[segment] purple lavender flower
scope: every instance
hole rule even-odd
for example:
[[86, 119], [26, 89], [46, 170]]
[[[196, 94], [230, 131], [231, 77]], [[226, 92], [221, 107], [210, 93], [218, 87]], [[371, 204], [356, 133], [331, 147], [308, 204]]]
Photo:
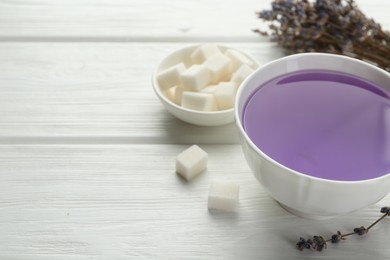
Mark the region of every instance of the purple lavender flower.
[[[284, 47], [292, 53], [313, 51], [320, 52], [326, 52], [346, 55], [369, 61], [390, 72], [390, 33], [382, 30], [381, 26], [373, 20], [366, 17], [359, 9], [353, 0], [316, 0], [311, 2], [308, 0], [273, 0], [271, 4], [271, 10], [265, 10], [258, 13], [259, 18], [270, 23], [271, 39], [278, 42], [280, 46]], [[269, 35], [259, 30], [254, 30], [262, 35]]]
[[343, 234], [339, 231], [335, 234], [332, 235], [330, 239], [326, 239], [319, 235], [315, 236], [311, 239], [306, 240], [301, 237], [296, 245], [299, 250], [307, 249], [311, 249], [317, 251], [321, 251], [327, 248], [327, 242], [330, 242], [334, 244], [338, 243], [342, 240], [346, 240], [346, 237], [353, 235], [357, 235], [361, 236], [367, 234], [369, 230], [381, 221], [387, 217], [385, 216], [390, 216], [390, 207], [382, 207], [380, 211], [383, 215], [370, 225], [367, 228], [363, 226], [355, 228], [352, 233]]
[[367, 229], [363, 226], [356, 228], [355, 227], [353, 231], [355, 231], [353, 232], [359, 235], [359, 236], [364, 235], [367, 233]]
[[320, 252], [321, 250], [322, 252], [322, 250], [327, 248], [327, 243], [325, 239], [321, 236], [314, 236], [313, 239], [313, 249]]
[[342, 240], [345, 240], [345, 237], [344, 239], [340, 231], [336, 231], [338, 232], [336, 234], [332, 235], [331, 240], [330, 238], [331, 243], [338, 243]]
[[304, 249], [311, 249], [313, 245], [313, 243], [310, 239], [306, 240], [301, 237], [298, 243], [296, 244], [298, 249], [302, 251]]
[[386, 213], [388, 217], [389, 215], [390, 217], [390, 207], [382, 207], [380, 211], [382, 213]]

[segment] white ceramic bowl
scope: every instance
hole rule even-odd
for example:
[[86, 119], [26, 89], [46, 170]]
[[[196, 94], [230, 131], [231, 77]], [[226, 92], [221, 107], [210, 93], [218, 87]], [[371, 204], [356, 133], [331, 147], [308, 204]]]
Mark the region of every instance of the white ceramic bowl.
[[[218, 111], [213, 111], [209, 112], [199, 111], [184, 108], [176, 104], [167, 98], [162, 91], [156, 78], [156, 75], [161, 71], [182, 61], [188, 68], [192, 63], [190, 59], [190, 55], [200, 44], [189, 46], [177, 50], [171, 53], [160, 62], [152, 74], [152, 85], [156, 94], [166, 109], [174, 116], [188, 123], [204, 126], [215, 126], [222, 125], [234, 122], [234, 108]], [[258, 63], [255, 59], [239, 50], [226, 46], [218, 45], [222, 52], [228, 49], [232, 49], [237, 51], [244, 55], [258, 66]]]
[[242, 117], [245, 104], [255, 90], [262, 84], [278, 76], [295, 71], [315, 69], [333, 70], [360, 76], [361, 78], [368, 79], [390, 92], [390, 74], [367, 63], [344, 56], [315, 53], [307, 53], [288, 56], [269, 63], [259, 68], [243, 82], [237, 94], [235, 108], [236, 123], [239, 130], [241, 143], [245, 157], [251, 169], [258, 180], [266, 189], [272, 197], [276, 200], [285, 208], [292, 213], [303, 217], [320, 219], [345, 214], [362, 208], [381, 200], [390, 190], [390, 173], [377, 178], [358, 181], [338, 181], [318, 178], [303, 174], [287, 167], [269, 157], [255, 145], [244, 131]]

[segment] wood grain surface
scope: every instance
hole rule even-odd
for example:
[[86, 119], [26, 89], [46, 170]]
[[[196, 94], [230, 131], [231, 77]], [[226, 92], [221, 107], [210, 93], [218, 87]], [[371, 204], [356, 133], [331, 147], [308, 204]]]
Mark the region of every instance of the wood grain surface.
[[[1, 0], [0, 5], [0, 260], [81, 259], [349, 259], [354, 260], [389, 259], [390, 219], [386, 219], [363, 237], [351, 237], [337, 245], [330, 245], [323, 253], [295, 250], [295, 244], [299, 238], [317, 235], [329, 236], [338, 230], [348, 232], [355, 227], [370, 224], [379, 216], [380, 207], [390, 205], [390, 194], [375, 204], [349, 215], [322, 221], [299, 218], [282, 209], [255, 179], [244, 159], [234, 124], [216, 127], [203, 127], [187, 124], [175, 118], [164, 109], [152, 90], [151, 74], [158, 62], [167, 54], [177, 49], [194, 43], [215, 42], [239, 49], [253, 56], [263, 64], [286, 54], [276, 45], [250, 31], [256, 27], [267, 28], [255, 17], [255, 12], [269, 7], [271, 1], [242, 0], [238, 1], [200, 0], [177, 1], [139, 0]], [[236, 180], [240, 185], [240, 203], [236, 213], [226, 213], [207, 211], [208, 190], [213, 181]], [[175, 173], [175, 156], [192, 144], [199, 144], [209, 155], [208, 169], [190, 182], [186, 182]], [[379, 0], [358, 0], [357, 3], [365, 13], [390, 30], [390, 2]]]

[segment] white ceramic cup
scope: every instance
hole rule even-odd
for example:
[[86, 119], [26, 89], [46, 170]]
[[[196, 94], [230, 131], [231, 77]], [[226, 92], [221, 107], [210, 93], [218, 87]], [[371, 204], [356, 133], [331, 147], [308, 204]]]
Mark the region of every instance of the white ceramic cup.
[[370, 205], [382, 199], [390, 190], [390, 173], [376, 178], [357, 181], [338, 181], [318, 178], [295, 171], [279, 163], [268, 156], [252, 142], [244, 130], [242, 118], [244, 107], [254, 91], [265, 82], [284, 74], [304, 70], [332, 70], [352, 74], [371, 81], [390, 93], [390, 73], [362, 61], [344, 56], [339, 55], [315, 53], [306, 53], [288, 56], [268, 63], [259, 68], [243, 82], [237, 94], [235, 106], [235, 115], [243, 151], [246, 159], [257, 180], [262, 184], [271, 196], [290, 212], [299, 216], [318, 219], [332, 217], [348, 213]]

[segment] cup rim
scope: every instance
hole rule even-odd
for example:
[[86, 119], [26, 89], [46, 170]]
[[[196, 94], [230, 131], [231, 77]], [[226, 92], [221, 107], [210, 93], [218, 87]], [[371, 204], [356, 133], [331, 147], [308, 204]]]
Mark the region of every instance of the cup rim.
[[[283, 57], [269, 62], [261, 66], [253, 72], [250, 76], [245, 79], [238, 90], [236, 95], [235, 106], [235, 112], [234, 110], [236, 124], [241, 134], [245, 139], [245, 140], [250, 146], [253, 149], [266, 160], [271, 163], [297, 176], [297, 177], [306, 178], [326, 183], [351, 184], [372, 182], [376, 182], [386, 178], [390, 177], [390, 172], [377, 177], [359, 180], [337, 180], [322, 178], [314, 176], [304, 173], [298, 171], [290, 168], [282, 164], [269, 156], [258, 147], [254, 144], [245, 131], [243, 127], [242, 116], [243, 111], [240, 111], [239, 106], [239, 101], [242, 94], [243, 90], [252, 79], [266, 67], [273, 64], [283, 62], [291, 59], [295, 59], [301, 57], [330, 57], [346, 61], [351, 62], [357, 63], [377, 72], [382, 74], [390, 79], [390, 73], [389, 73], [382, 69], [366, 62], [357, 59], [342, 55], [335, 54], [321, 53], [299, 53]], [[283, 73], [279, 74], [282, 75]]]

